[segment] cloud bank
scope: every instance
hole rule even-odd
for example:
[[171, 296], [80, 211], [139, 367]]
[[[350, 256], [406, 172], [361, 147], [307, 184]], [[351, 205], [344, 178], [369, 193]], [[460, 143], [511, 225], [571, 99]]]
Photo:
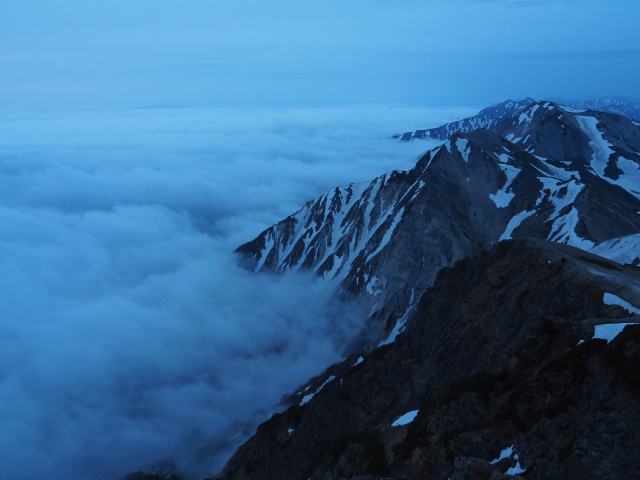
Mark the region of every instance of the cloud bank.
[[214, 473], [255, 427], [278, 408], [279, 399], [341, 356], [342, 349], [361, 323], [361, 314], [335, 300], [336, 286], [308, 275], [259, 276], [238, 267], [232, 250], [332, 186], [369, 179], [389, 170], [409, 168], [429, 145], [391, 141], [392, 133], [432, 126], [474, 112], [465, 109], [435, 111], [393, 107], [251, 110], [165, 109], [3, 116], [0, 144], [0, 334], [3, 340], [0, 350], [0, 465], [6, 478], [113, 479], [144, 466], [168, 459], [197, 475]]

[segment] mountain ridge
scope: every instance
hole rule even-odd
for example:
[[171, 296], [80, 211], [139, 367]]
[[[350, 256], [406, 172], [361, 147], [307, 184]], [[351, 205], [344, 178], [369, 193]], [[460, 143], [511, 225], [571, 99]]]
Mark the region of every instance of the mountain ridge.
[[237, 250], [255, 271], [282, 272], [301, 268], [312, 270], [326, 278], [341, 282], [344, 296], [359, 303], [371, 319], [368, 324], [369, 347], [374, 346], [391, 333], [433, 279], [438, 270], [490, 246], [500, 240], [514, 237], [534, 237], [570, 244], [588, 250], [598, 247], [600, 255], [620, 259], [633, 250], [628, 244], [640, 245], [640, 155], [640, 127], [630, 120], [603, 112], [581, 111], [544, 101], [532, 103], [510, 118], [503, 120], [491, 130], [481, 129], [466, 133], [456, 132], [442, 145], [426, 153], [410, 171], [384, 174], [370, 182], [334, 188]]

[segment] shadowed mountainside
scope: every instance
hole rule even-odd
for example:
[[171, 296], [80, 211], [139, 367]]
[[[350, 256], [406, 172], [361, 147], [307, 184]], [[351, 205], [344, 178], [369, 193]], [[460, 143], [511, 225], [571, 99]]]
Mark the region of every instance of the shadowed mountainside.
[[[526, 472], [526, 478], [581, 478], [585, 479], [630, 478], [640, 470], [640, 326], [628, 326], [614, 340], [592, 339], [601, 324], [640, 322], [640, 317], [605, 299], [618, 298], [640, 307], [640, 271], [573, 248], [542, 241], [522, 240], [500, 243], [491, 250], [442, 270], [408, 319], [406, 330], [391, 344], [374, 350], [368, 357], [331, 367], [317, 382], [323, 385], [309, 400], [272, 417], [230, 460], [221, 479], [313, 478], [318, 479], [362, 478], [451, 479], [501, 478], [505, 472]], [[392, 426], [406, 412], [414, 412], [415, 418], [406, 425]], [[512, 445], [514, 450], [502, 460], [490, 462]]]

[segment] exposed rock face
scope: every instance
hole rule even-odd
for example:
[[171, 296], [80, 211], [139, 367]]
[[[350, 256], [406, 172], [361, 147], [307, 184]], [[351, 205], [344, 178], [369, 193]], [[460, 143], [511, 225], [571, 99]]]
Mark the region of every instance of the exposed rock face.
[[[374, 350], [366, 359], [333, 366], [315, 384], [324, 386], [302, 403], [272, 417], [232, 458], [220, 478], [229, 479], [311, 478], [316, 479], [362, 478], [455, 479], [501, 478], [504, 473], [524, 472], [526, 478], [556, 479], [573, 478], [596, 479], [633, 478], [640, 469], [640, 326], [629, 325], [611, 341], [593, 339], [595, 324], [640, 322], [640, 317], [607, 300], [607, 294], [640, 308], [640, 271], [563, 245], [531, 240], [500, 242], [493, 249], [441, 271], [408, 318], [406, 330], [391, 344]], [[402, 415], [414, 411], [415, 418], [404, 425], [392, 426]]]
[[353, 184], [332, 190], [238, 249], [255, 270], [283, 271], [304, 268], [343, 283], [344, 295], [358, 301], [371, 317], [367, 330], [370, 346], [376, 345], [387, 336], [395, 333], [439, 270], [492, 245], [502, 239], [525, 237], [542, 238], [579, 247], [622, 262], [638, 262], [640, 239], [640, 136], [640, 127], [630, 120], [611, 114], [577, 110], [547, 102], [535, 102], [490, 131], [484, 130], [455, 134], [442, 146], [425, 154], [412, 170], [384, 175], [367, 184]]

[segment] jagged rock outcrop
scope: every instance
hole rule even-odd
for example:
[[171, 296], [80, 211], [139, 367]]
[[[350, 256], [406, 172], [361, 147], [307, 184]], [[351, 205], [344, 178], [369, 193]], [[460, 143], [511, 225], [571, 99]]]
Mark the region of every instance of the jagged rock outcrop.
[[589, 111], [580, 111], [548, 102], [534, 102], [510, 119], [504, 120], [491, 131], [483, 129], [467, 133], [456, 133], [443, 145], [425, 154], [412, 170], [384, 175], [368, 183], [350, 185], [332, 190], [238, 249], [253, 269], [279, 272], [304, 268], [342, 283], [344, 295], [360, 303], [370, 318], [366, 331], [369, 346], [375, 346], [388, 335], [394, 336], [406, 316], [440, 269], [489, 247], [502, 239], [525, 237], [541, 238], [593, 250], [606, 257], [629, 263], [640, 261], [640, 157], [640, 127], [635, 122], [615, 115]]
[[332, 367], [317, 381], [320, 387], [298, 404], [260, 426], [255, 436], [237, 451], [220, 477], [225, 480], [291, 478], [331, 479], [350, 478], [460, 479], [503, 478], [504, 473], [521, 473], [528, 478], [551, 479], [578, 478], [597, 479], [632, 478], [640, 471], [640, 325], [629, 325], [610, 341], [597, 338], [603, 324], [640, 323], [640, 303], [640, 271], [567, 246], [529, 239], [498, 243], [492, 250], [443, 269], [408, 319], [406, 330], [391, 344], [374, 350], [365, 358]]

